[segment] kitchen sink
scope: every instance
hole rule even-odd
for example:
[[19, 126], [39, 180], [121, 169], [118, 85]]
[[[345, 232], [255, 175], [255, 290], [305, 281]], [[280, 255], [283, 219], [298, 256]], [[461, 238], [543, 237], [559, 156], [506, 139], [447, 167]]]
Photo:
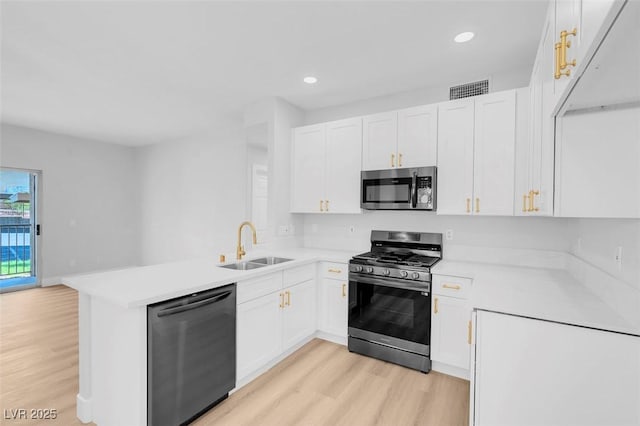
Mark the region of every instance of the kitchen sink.
[[264, 267], [270, 265], [274, 265], [290, 261], [293, 259], [276, 257], [272, 256], [268, 256], [235, 263], [221, 266], [220, 267], [228, 269], [243, 270], [250, 270], [259, 268]]
[[246, 261], [244, 262], [240, 262], [226, 265], [220, 266], [222, 268], [240, 270], [250, 270], [260, 268], [268, 265], [266, 264], [258, 263], [254, 263]]
[[253, 263], [264, 265], [273, 265], [291, 261], [292, 259], [278, 257], [270, 256], [269, 257], [265, 257], [254, 259], [248, 261], [246, 262]]

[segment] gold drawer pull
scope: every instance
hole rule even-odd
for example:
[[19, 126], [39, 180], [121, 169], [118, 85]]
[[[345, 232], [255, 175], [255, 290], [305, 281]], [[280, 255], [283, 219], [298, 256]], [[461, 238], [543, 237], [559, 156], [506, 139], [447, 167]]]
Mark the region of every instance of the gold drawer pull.
[[442, 285], [443, 288], [456, 290], [460, 290], [461, 288], [461, 286], [460, 285], [448, 284], [446, 283]]
[[325, 211], [323, 209], [323, 200], [320, 200], [320, 210], [321, 212]]
[[342, 286], [342, 296], [343, 298], [346, 297], [346, 285], [347, 287], [346, 283], [343, 283]]
[[434, 314], [437, 314], [438, 312], [438, 298], [435, 298], [434, 301]]
[[398, 156], [398, 167], [402, 167], [402, 153], [399, 153]]
[[325, 200], [325, 211], [328, 212], [329, 210], [329, 200]]
[[472, 323], [470, 319], [468, 322], [468, 344], [471, 345], [472, 341]]
[[286, 304], [285, 302], [285, 306], [291, 306], [291, 295], [290, 291], [286, 291], [287, 299]]
[[528, 197], [525, 193], [523, 196], [523, 205], [522, 210], [523, 212], [527, 212], [528, 211], [527, 204]]
[[391, 154], [391, 167], [395, 167], [395, 154]]
[[469, 213], [471, 212], [470, 207], [470, 200], [471, 202], [470, 198], [466, 198], [466, 212]]
[[284, 294], [282, 293], [280, 293], [280, 303], [279, 307], [282, 308], [284, 308]]
[[327, 270], [329, 271], [327, 272], [334, 273], [338, 273], [338, 274], [342, 272], [341, 269], [337, 269], [331, 268]]
[[475, 212], [478, 213], [480, 212], [480, 200], [477, 196], [476, 201], [476, 207]]

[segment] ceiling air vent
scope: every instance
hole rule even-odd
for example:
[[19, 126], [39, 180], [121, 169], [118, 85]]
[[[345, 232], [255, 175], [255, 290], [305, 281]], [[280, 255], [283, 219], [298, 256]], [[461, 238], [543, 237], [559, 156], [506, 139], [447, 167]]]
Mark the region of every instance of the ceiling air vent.
[[468, 83], [452, 87], [450, 87], [450, 100], [465, 98], [485, 94], [487, 94], [489, 90], [489, 79], [470, 83]]

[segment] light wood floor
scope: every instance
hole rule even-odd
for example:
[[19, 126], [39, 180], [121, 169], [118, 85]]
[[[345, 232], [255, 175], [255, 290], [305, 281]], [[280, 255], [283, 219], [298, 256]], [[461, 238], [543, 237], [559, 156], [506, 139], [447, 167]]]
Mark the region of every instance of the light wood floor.
[[[434, 372], [424, 374], [392, 364], [350, 353], [343, 346], [315, 339], [250, 384], [241, 389], [194, 423], [198, 425], [351, 425], [419, 425], [450, 426], [468, 424], [469, 382]], [[78, 391], [78, 371], [77, 292], [64, 286], [54, 286], [0, 295], [0, 411], [0, 425], [34, 424], [53, 425], [81, 425], [75, 416], [75, 398]], [[59, 416], [55, 421], [18, 421], [4, 419], [4, 409], [56, 408]]]

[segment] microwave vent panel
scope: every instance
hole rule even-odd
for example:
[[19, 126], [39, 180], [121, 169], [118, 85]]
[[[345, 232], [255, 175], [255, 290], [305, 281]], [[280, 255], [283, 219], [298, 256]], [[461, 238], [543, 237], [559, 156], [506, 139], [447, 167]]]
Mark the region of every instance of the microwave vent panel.
[[470, 83], [468, 83], [456, 86], [450, 87], [450, 100], [465, 98], [480, 95], [487, 94], [489, 91], [489, 79]]

